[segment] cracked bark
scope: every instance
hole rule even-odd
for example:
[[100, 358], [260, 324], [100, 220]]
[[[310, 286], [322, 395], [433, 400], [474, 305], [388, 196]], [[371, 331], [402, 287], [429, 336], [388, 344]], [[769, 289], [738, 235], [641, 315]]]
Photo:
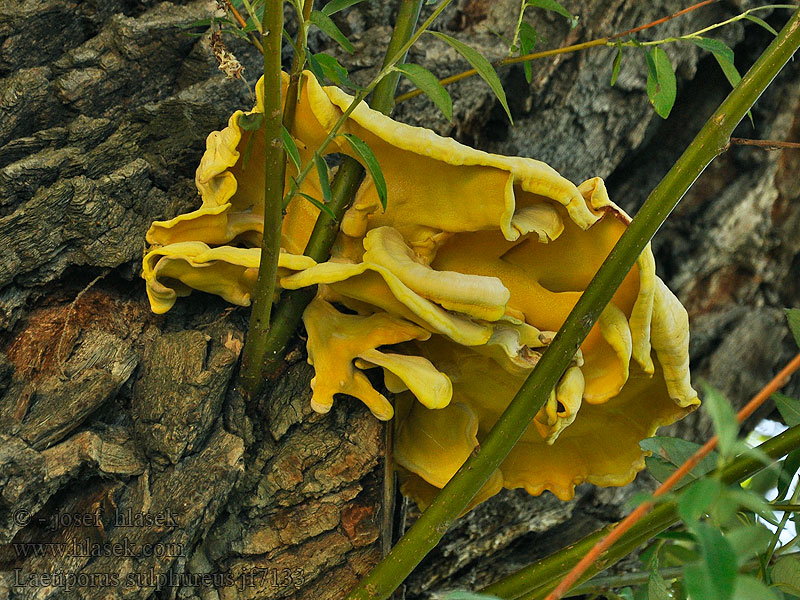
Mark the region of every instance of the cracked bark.
[[[153, 219], [169, 218], [198, 204], [192, 177], [210, 131], [221, 128], [233, 110], [251, 105], [248, 88], [219, 74], [205, 38], [190, 37], [177, 28], [208, 16], [209, 2], [6, 2], [0, 8], [0, 370], [0, 572], [0, 589], [13, 598], [339, 598], [379, 557], [381, 427], [357, 401], [343, 400], [326, 416], [309, 411], [311, 367], [307, 366], [301, 340], [273, 390], [247, 405], [231, 385], [247, 322], [247, 311], [197, 293], [164, 316], [151, 315], [138, 274], [144, 233]], [[743, 403], [793, 352], [779, 309], [798, 304], [800, 273], [800, 153], [737, 147], [713, 163], [654, 241], [660, 273], [691, 311], [694, 374], [720, 387], [737, 403]], [[453, 86], [454, 123], [446, 123], [427, 99], [400, 104], [396, 116], [487, 150], [542, 159], [576, 182], [597, 174], [607, 179], [613, 199], [633, 212], [728, 89], [714, 62], [688, 43], [667, 49], [679, 76], [679, 96], [675, 114], [665, 123], [653, 115], [644, 92], [644, 68], [637, 53], [626, 54], [617, 86], [608, 87], [612, 51], [603, 49], [534, 63], [534, 84], [527, 86], [520, 67], [501, 72], [515, 116], [513, 129], [483, 83], [476, 78]], [[480, 585], [617, 518], [631, 490], [582, 488], [571, 503], [507, 490], [460, 521], [408, 582], [408, 597], [425, 597], [431, 590]], [[553, 15], [536, 14], [536, 27], [551, 46], [603, 36], [671, 13], [682, 6], [669, 0], [644, 4], [609, 0], [581, 3], [581, 26], [572, 32]], [[782, 73], [754, 110], [755, 131], [745, 122], [737, 136], [800, 140], [800, 67], [795, 61]], [[489, 30], [508, 32], [516, 2], [456, 1], [441, 26], [496, 59], [503, 49]], [[365, 3], [335, 18], [359, 49], [353, 58], [341, 56], [363, 81], [373, 72], [389, 34], [391, 9], [388, 3]], [[768, 33], [753, 25], [721, 31], [743, 71], [768, 43]], [[465, 67], [445, 45], [429, 39], [409, 56], [444, 77]], [[731, 15], [731, 6], [714, 5], [658, 28], [658, 37], [689, 31]], [[86, 543], [135, 549], [129, 556], [92, 556], [75, 550]], [[710, 425], [699, 414], [675, 427], [683, 437], [702, 438]], [[259, 71], [255, 51], [232, 42], [251, 82]], [[66, 544], [42, 556], [18, 555], [30, 543]], [[46, 574], [73, 575], [76, 580], [44, 581]], [[125, 527], [137, 515], [160, 521]], [[315, 32], [309, 42], [319, 51], [327, 42]], [[102, 516], [77, 523], [84, 514]]]

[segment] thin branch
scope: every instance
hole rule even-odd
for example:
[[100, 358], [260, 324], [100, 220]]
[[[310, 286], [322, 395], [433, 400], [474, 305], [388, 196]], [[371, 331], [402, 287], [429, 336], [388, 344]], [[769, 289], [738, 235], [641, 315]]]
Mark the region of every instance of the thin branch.
[[299, 83], [306, 60], [305, 52], [307, 33], [307, 22], [313, 7], [314, 0], [305, 0], [302, 7], [302, 11], [299, 15], [300, 19], [296, 40], [294, 45], [295, 49], [286, 96], [283, 115], [283, 125], [291, 135], [293, 131], [298, 94]]
[[707, 5], [717, 2], [719, 0], [704, 0], [704, 1], [679, 11], [671, 15], [620, 33], [615, 34], [609, 37], [610, 40], [616, 39], [637, 33], [644, 30], [651, 28], [688, 13]]
[[[506, 57], [491, 63], [497, 68], [561, 54], [571, 53], [587, 49], [592, 47], [614, 45], [609, 41], [640, 31], [653, 27], [719, 0], [706, 0], [671, 15], [627, 31], [589, 41], [560, 48], [531, 53], [516, 57]], [[438, 82], [443, 85], [448, 85], [475, 75], [478, 72], [474, 69], [470, 69], [442, 79]], [[396, 102], [402, 102], [422, 94], [421, 89], [416, 89], [396, 97]]]
[[[223, 0], [226, 8], [232, 15], [242, 28], [244, 31], [247, 26], [246, 22], [230, 0]], [[253, 31], [248, 31], [247, 34], [252, 44], [263, 54], [264, 52], [264, 48], [257, 36]]]
[[[546, 600], [558, 600], [576, 584], [586, 570], [626, 532], [647, 514], [655, 503], [647, 501], [641, 504], [624, 519], [603, 539], [595, 545], [567, 575], [555, 589], [547, 596]], [[737, 420], [741, 422], [751, 415], [754, 411], [770, 398], [772, 394], [788, 382], [788, 377], [800, 367], [800, 354], [798, 354], [757, 394], [737, 413]], [[661, 484], [653, 494], [654, 499], [662, 496], [669, 492], [679, 482], [716, 447], [719, 438], [715, 435], [699, 449]]]
[[767, 150], [800, 149], [800, 143], [774, 140], [761, 140], [742, 138], [731, 138], [729, 144], [729, 145], [755, 146]]

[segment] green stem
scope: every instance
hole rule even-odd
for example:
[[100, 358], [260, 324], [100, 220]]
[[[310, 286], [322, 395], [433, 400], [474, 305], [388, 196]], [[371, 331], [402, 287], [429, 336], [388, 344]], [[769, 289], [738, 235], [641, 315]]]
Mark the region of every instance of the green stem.
[[[335, 221], [324, 212], [320, 213], [304, 253], [318, 262], [324, 262], [329, 258], [331, 248], [339, 230], [338, 224], [355, 195], [364, 173], [363, 167], [354, 159], [346, 156], [332, 183], [332, 197], [328, 206], [336, 217]], [[265, 342], [264, 367], [263, 373], [267, 376], [273, 376], [282, 362], [290, 340], [299, 325], [304, 310], [316, 293], [316, 289], [288, 291], [283, 293], [275, 311], [275, 316], [271, 331]], [[402, 60], [407, 50], [406, 44], [412, 35], [422, 0], [402, 0], [394, 31], [387, 50], [384, 66], [397, 56], [399, 48], [404, 50], [397, 60]], [[398, 78], [386, 77], [376, 84], [372, 103], [374, 108], [386, 114], [390, 113], [394, 106], [393, 97]], [[350, 109], [355, 109], [355, 100]], [[298, 177], [298, 187], [302, 180]]]
[[782, 510], [786, 511], [782, 517], [771, 539], [762, 564], [764, 580], [769, 584], [769, 573], [765, 567], [770, 563], [780, 539], [781, 534], [785, 528], [792, 513], [800, 510], [800, 506], [795, 505], [800, 497], [800, 485], [796, 485], [789, 504], [781, 506], [780, 504], [771, 504], [772, 510]]
[[766, 10], [783, 9], [796, 9], [799, 5], [792, 5], [780, 4], [778, 5], [769, 5], [757, 7], [747, 10], [742, 13], [724, 21], [709, 26], [694, 32], [677, 37], [672, 37], [646, 42], [623, 42], [622, 45], [629, 47], [637, 45], [646, 46], [657, 46], [665, 43], [689, 40], [700, 37], [704, 34], [714, 30], [747, 18], [750, 13]]
[[282, 141], [281, 78], [281, 47], [283, 23], [283, 13], [282, 0], [268, 0], [265, 5], [262, 39], [264, 50], [264, 117], [265, 151], [264, 214], [264, 225], [258, 278], [252, 294], [253, 302], [246, 344], [243, 353], [243, 361], [240, 376], [244, 390], [252, 397], [257, 393], [261, 384], [266, 342], [270, 326], [270, 316], [275, 289], [279, 254], [282, 217], [282, 205], [285, 159]]
[[[376, 76], [365, 88], [357, 93], [353, 100], [336, 122], [316, 150], [321, 155], [337, 135], [340, 129], [360, 103], [375, 89], [377, 97], [373, 99], [373, 109], [381, 110], [376, 104], [376, 100], [380, 104], [383, 92], [378, 97], [378, 87], [384, 79], [389, 78], [389, 83], [385, 85], [390, 86], [393, 94], [399, 77], [399, 73], [394, 73], [393, 67], [402, 61], [410, 48], [429, 27], [442, 11], [449, 5], [452, 0], [443, 0], [421, 26], [404, 42], [394, 42], [394, 32], [387, 51], [381, 71]], [[314, 165], [309, 161], [295, 179], [297, 184], [296, 189], [298, 189]], [[292, 200], [293, 190], [284, 197], [284, 208]], [[411, 28], [401, 27], [404, 33], [409, 34], [413, 29], [413, 24]], [[394, 100], [387, 110], [391, 111], [394, 105]], [[396, 52], [392, 53], [392, 48], [400, 47]], [[390, 100], [386, 99], [386, 105], [387, 107]]]
[[[502, 579], [483, 589], [481, 593], [490, 594], [507, 599], [537, 600], [545, 597], [584, 555], [613, 528], [612, 524], [585, 537], [577, 542]], [[583, 577], [582, 582], [610, 567], [646, 541], [675, 523], [679, 520], [674, 503], [665, 503], [657, 506], [646, 516], [632, 527], [626, 534], [603, 555]], [[728, 465], [709, 474], [708, 477], [715, 477], [729, 485], [743, 481], [764, 469], [766, 465], [753, 455], [744, 455], [737, 458]], [[771, 458], [777, 460], [800, 446], [800, 426], [794, 426], [757, 447]]]
[[[591, 41], [560, 48], [537, 52], [515, 57], [508, 57], [495, 61], [492, 65], [497, 68], [547, 57], [563, 54], [566, 54], [598, 46], [614, 46], [617, 44], [609, 42], [609, 38], [604, 37]], [[445, 86], [478, 74], [476, 69], [470, 69], [442, 79], [438, 83]], [[415, 97], [423, 93], [421, 89], [416, 89], [396, 97], [395, 101], [398, 103]]]
[[384, 599], [395, 590], [428, 552], [434, 547], [479, 490], [500, 465], [544, 403], [583, 341], [649, 241], [691, 185], [714, 157], [724, 151], [732, 131], [800, 44], [800, 11], [798, 11], [708, 121], [684, 153], [650, 195], [586, 289], [532, 372], [481, 445], [480, 452], [469, 457], [432, 503], [386, 558], [377, 565], [348, 596], [349, 600]]
[[283, 119], [283, 125], [291, 135], [295, 118], [298, 95], [299, 82], [306, 60], [305, 51], [307, 35], [307, 22], [313, 7], [314, 0], [305, 0], [302, 7], [302, 11], [299, 15], [300, 19], [298, 26], [297, 38], [294, 45], [295, 49], [286, 96], [286, 100], [284, 104]]

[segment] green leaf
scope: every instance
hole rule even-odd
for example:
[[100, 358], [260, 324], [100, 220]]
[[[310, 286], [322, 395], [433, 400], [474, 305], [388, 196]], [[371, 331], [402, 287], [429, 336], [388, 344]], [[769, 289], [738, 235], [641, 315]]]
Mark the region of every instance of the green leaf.
[[672, 600], [673, 596], [669, 586], [657, 570], [653, 570], [648, 581], [648, 600]]
[[348, 141], [355, 152], [362, 160], [365, 167], [371, 176], [373, 180], [380, 202], [384, 211], [386, 210], [388, 199], [387, 187], [383, 173], [377, 159], [372, 151], [365, 142], [353, 134], [346, 133], [342, 134]]
[[336, 220], [336, 216], [329, 207], [315, 198], [305, 193], [301, 192], [296, 193], [301, 196], [310, 202], [320, 210], [328, 215], [331, 219]]
[[732, 87], [735, 87], [742, 78], [734, 64], [734, 52], [726, 45], [722, 41], [706, 38], [692, 39], [697, 45], [711, 52], [717, 61], [726, 78]]
[[800, 400], [792, 398], [783, 394], [777, 392], [772, 394], [772, 397], [775, 402], [776, 406], [786, 425], [791, 427], [800, 424]]
[[697, 37], [695, 38], [690, 38], [693, 43], [716, 56], [718, 55], [725, 61], [733, 64], [734, 58], [734, 51], [722, 41], [710, 38]]
[[686, 523], [691, 523], [697, 521], [707, 512], [709, 508], [717, 499], [724, 488], [723, 484], [719, 480], [707, 478], [702, 478], [692, 483], [680, 496], [677, 507], [681, 519]]
[[340, 64], [336, 58], [324, 53], [308, 54], [308, 60], [312, 71], [320, 82], [324, 82], [325, 76], [337, 85], [357, 90], [363, 89], [350, 80], [348, 71]]
[[660, 47], [654, 47], [650, 52], [646, 54], [648, 67], [647, 88], [647, 94], [657, 114], [664, 119], [668, 117], [675, 102], [677, 91], [677, 84], [675, 74], [668, 56]]
[[255, 138], [256, 136], [251, 134], [248, 139], [245, 148], [242, 159], [242, 171], [246, 170], [252, 151], [254, 144]]
[[772, 589], [754, 577], [745, 575], [737, 577], [733, 600], [779, 600], [778, 597]]
[[320, 11], [313, 10], [310, 14], [309, 21], [315, 25], [326, 34], [338, 43], [343, 49], [352, 54], [355, 50], [353, 45], [330, 18], [329, 16]]
[[282, 126], [282, 139], [284, 148], [298, 172], [301, 170], [301, 164], [299, 151], [293, 138], [286, 128]]
[[263, 113], [257, 113], [245, 114], [241, 114], [238, 118], [238, 124], [241, 129], [247, 131], [257, 131], [261, 126], [263, 122]]
[[452, 100], [449, 94], [434, 75], [427, 69], [421, 66], [414, 64], [398, 64], [393, 68], [405, 75], [422, 91], [427, 95], [442, 112], [448, 121], [452, 121]]
[[794, 556], [784, 556], [776, 562], [771, 571], [771, 578], [774, 584], [780, 589], [794, 595], [800, 595], [800, 559]]
[[[532, 26], [526, 22], [521, 22], [519, 33], [520, 47], [520, 56], [530, 54], [533, 50], [538, 40], [538, 34]], [[532, 79], [532, 69], [530, 61], [524, 61], [523, 67], [527, 83], [531, 83]]]
[[688, 524], [695, 535], [703, 553], [703, 559], [700, 565], [687, 566], [685, 570], [685, 581], [691, 597], [701, 599], [727, 600], [732, 598], [736, 584], [737, 574], [737, 558], [730, 543], [717, 528], [706, 523]]
[[446, 42], [465, 58], [490, 87], [501, 103], [512, 125], [513, 121], [508, 105], [505, 92], [498, 76], [489, 61], [479, 53], [469, 46], [444, 33], [433, 31], [427, 32]]
[[754, 493], [736, 487], [726, 490], [726, 494], [727, 498], [734, 502], [738, 509], [744, 508], [760, 516], [768, 522], [774, 525], [779, 524], [771, 508], [764, 498]]
[[781, 462], [781, 470], [778, 479], [777, 487], [778, 491], [778, 498], [784, 498], [787, 493], [796, 473], [800, 470], [800, 449], [796, 449], [789, 454], [784, 461]]
[[[721, 41], [715, 39], [698, 37], [700, 38], [689, 38], [698, 46], [712, 53], [729, 83], [734, 88], [742, 78], [734, 64], [734, 51]], [[752, 125], [753, 121], [752, 112], [747, 113]]]
[[800, 309], [792, 308], [785, 311], [789, 326], [792, 332], [798, 347], [800, 347]]
[[329, 16], [347, 8], [363, 1], [364, 0], [333, 0], [327, 3], [321, 10], [324, 15]]
[[569, 20], [571, 29], [577, 27], [578, 17], [573, 15], [563, 7], [560, 3], [553, 0], [527, 0], [526, 5], [529, 6], [539, 8], [559, 14]]
[[737, 557], [737, 565], [741, 566], [765, 550], [771, 539], [773, 534], [761, 524], [748, 524], [728, 532], [726, 536]]
[[324, 159], [315, 151], [313, 158], [319, 178], [321, 190], [323, 195], [323, 199], [326, 204], [331, 201], [331, 192], [328, 168]]
[[[672, 474], [675, 469], [681, 465], [700, 448], [698, 444], [678, 438], [656, 436], [641, 441], [639, 445], [643, 450], [652, 452], [653, 456], [646, 458], [647, 466], [653, 476], [660, 481]], [[700, 477], [714, 469], [719, 461], [719, 456], [713, 451], [693, 468], [685, 480], [689, 482]], [[660, 471], [657, 475], [651, 468], [651, 461]], [[663, 474], [663, 479], [658, 476]]]
[[617, 53], [613, 62], [611, 80], [610, 85], [613, 87], [617, 81], [620, 70], [621, 65], [621, 61], [623, 52], [621, 44], [617, 44]]
[[728, 402], [719, 391], [708, 385], [702, 385], [704, 392], [704, 406], [710, 415], [714, 425], [715, 432], [719, 439], [718, 445], [720, 453], [723, 457], [728, 457], [732, 454], [738, 435], [739, 427], [734, 410]]
[[745, 14], [746, 19], [759, 25], [771, 33], [776, 37], [779, 33], [771, 26], [762, 19], [753, 15], [749, 14]]

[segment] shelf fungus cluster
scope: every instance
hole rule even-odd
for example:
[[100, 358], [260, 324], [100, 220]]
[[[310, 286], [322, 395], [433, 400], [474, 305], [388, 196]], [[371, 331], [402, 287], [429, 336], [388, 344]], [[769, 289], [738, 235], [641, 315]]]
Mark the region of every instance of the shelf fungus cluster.
[[[541, 161], [484, 153], [422, 129], [399, 123], [360, 104], [340, 130], [365, 140], [379, 160], [388, 188], [388, 209], [382, 210], [373, 182], [367, 178], [343, 219], [331, 260], [320, 264], [302, 255], [319, 210], [298, 196], [290, 203], [283, 227], [278, 286], [286, 290], [318, 285], [318, 294], [304, 313], [309, 361], [314, 367], [312, 407], [326, 413], [340, 392], [362, 400], [378, 419], [396, 419], [395, 457], [403, 477], [403, 491], [425, 506], [476, 448], [504, 410], [627, 225], [629, 218], [609, 200], [603, 181], [597, 177], [576, 186]], [[572, 498], [575, 484], [623, 485], [631, 481], [645, 460], [637, 442], [694, 410], [700, 402], [688, 379], [688, 315], [657, 275], [649, 246], [630, 272], [526, 433], [478, 496], [478, 502], [504, 488], [522, 487], [534, 495], [548, 489], [562, 500]], [[152, 224], [142, 270], [153, 311], [162, 313], [194, 289], [219, 295], [231, 303], [247, 306], [258, 269], [263, 207], [264, 131], [251, 126], [262, 109], [260, 84], [254, 111], [233, 113], [225, 130], [211, 133], [195, 179], [203, 204], [195, 211]], [[311, 74], [305, 73], [293, 134], [305, 164], [352, 100], [336, 87], [321, 87]], [[381, 368], [386, 388], [396, 395], [394, 408], [363, 372]], [[303, 192], [321, 199], [320, 184], [313, 171], [300, 186]], [[326, 152], [354, 154], [344, 137], [336, 137]]]

